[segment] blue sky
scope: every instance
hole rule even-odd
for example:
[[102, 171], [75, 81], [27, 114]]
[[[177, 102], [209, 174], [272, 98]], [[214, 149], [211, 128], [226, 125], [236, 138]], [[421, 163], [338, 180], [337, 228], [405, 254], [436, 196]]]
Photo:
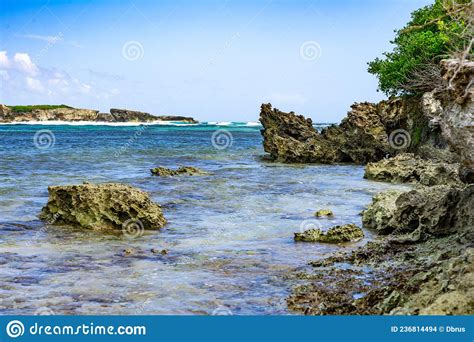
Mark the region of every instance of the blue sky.
[[211, 1], [23, 1], [1, 0], [0, 5], [0, 104], [67, 104], [77, 107], [98, 109], [106, 113], [112, 107], [145, 111], [158, 115], [187, 115], [206, 121], [257, 121], [261, 102], [267, 102], [284, 111], [293, 111], [311, 117], [317, 122], [337, 122], [344, 116], [354, 101], [377, 101], [385, 97], [376, 91], [376, 79], [367, 73], [366, 63], [391, 48], [389, 42], [394, 36], [393, 30], [402, 27], [409, 18], [410, 12], [432, 2], [427, 0], [307, 1], [274, 0], [234, 1], [219, 0]]

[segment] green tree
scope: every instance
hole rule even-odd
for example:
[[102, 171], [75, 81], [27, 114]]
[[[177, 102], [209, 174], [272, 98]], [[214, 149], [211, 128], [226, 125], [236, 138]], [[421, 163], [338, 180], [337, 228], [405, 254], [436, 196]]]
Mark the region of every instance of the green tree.
[[441, 81], [439, 71], [439, 61], [450, 56], [459, 51], [471, 50], [473, 37], [472, 26], [472, 19], [474, 11], [472, 0], [435, 0], [434, 4], [426, 6], [413, 12], [410, 20], [404, 28], [396, 31], [395, 39], [391, 43], [395, 45], [393, 51], [384, 53], [384, 58], [377, 58], [369, 63], [368, 71], [377, 76], [379, 83], [379, 89], [388, 95], [415, 94], [434, 89]]

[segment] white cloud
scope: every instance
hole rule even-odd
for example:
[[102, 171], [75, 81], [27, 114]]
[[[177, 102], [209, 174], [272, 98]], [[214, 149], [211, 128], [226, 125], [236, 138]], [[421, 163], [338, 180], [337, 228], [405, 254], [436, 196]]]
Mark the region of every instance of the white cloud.
[[28, 53], [15, 53], [13, 58], [9, 58], [7, 51], [0, 51], [0, 80], [2, 83], [2, 93], [0, 93], [0, 102], [21, 103], [25, 101], [42, 103], [46, 102], [51, 103], [65, 103], [76, 101], [82, 97], [84, 102], [90, 102], [94, 100], [108, 99], [117, 96], [121, 92], [116, 88], [112, 88], [105, 84], [98, 85], [93, 82], [86, 83], [77, 78], [72, 76], [63, 70], [55, 68], [47, 68], [38, 66], [33, 62]]
[[0, 51], [0, 69], [7, 69], [9, 66], [9, 60], [7, 55], [7, 51]]
[[14, 64], [14, 68], [15, 67], [21, 71], [25, 72], [27, 74], [34, 76], [38, 74], [38, 70], [37, 66], [33, 63], [30, 57], [27, 53], [15, 53], [13, 60]]
[[38, 68], [32, 61], [30, 57], [27, 53], [15, 53], [15, 54], [12, 60], [8, 57], [7, 51], [0, 51], [0, 70], [16, 70], [27, 75], [34, 76], [38, 74]]
[[43, 92], [44, 90], [44, 88], [40, 80], [30, 77], [26, 77], [26, 80], [27, 86], [31, 91], [36, 92]]
[[9, 74], [7, 70], [0, 70], [0, 78], [4, 79], [5, 81], [9, 80]]

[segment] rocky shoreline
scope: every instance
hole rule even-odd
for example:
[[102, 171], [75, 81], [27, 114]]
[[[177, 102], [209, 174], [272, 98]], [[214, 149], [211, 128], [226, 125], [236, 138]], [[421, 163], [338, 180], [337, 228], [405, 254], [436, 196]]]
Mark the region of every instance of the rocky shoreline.
[[44, 122], [53, 121], [79, 122], [81, 121], [111, 123], [124, 123], [128, 122], [139, 123], [150, 123], [154, 122], [167, 121], [191, 123], [198, 123], [198, 121], [191, 117], [179, 116], [155, 116], [149, 113], [129, 110], [112, 108], [109, 113], [101, 113], [97, 110], [85, 109], [78, 109], [63, 105], [55, 106], [7, 106], [2, 104], [0, 107], [0, 123]]
[[[376, 104], [356, 103], [340, 125], [334, 125], [319, 132], [314, 129], [311, 120], [295, 113], [284, 113], [266, 104], [262, 105], [260, 121], [263, 125], [264, 148], [275, 161], [297, 163], [348, 163], [365, 164], [365, 178], [378, 181], [415, 184], [412, 191], [391, 191], [376, 195], [368, 208], [361, 213], [364, 227], [380, 235], [376, 240], [349, 252], [341, 252], [324, 259], [312, 261], [307, 271], [297, 272], [292, 276], [306, 283], [295, 287], [286, 301], [291, 311], [312, 315], [331, 314], [474, 314], [474, 158], [474, 62], [455, 60], [441, 61], [441, 76], [445, 83], [443, 87], [417, 97], [393, 98]], [[305, 241], [321, 241], [322, 231], [297, 233]]]
[[[318, 163], [348, 163], [365, 164], [365, 178], [378, 181], [414, 184], [413, 189], [408, 191], [392, 191], [379, 193], [361, 214], [363, 227], [374, 232], [378, 238], [355, 250], [349, 244], [364, 239], [364, 231], [353, 222], [335, 226], [326, 231], [317, 228], [294, 234], [294, 242], [315, 243], [330, 243], [347, 247], [345, 251], [311, 262], [305, 270], [289, 275], [306, 283], [294, 288], [287, 300], [289, 311], [307, 314], [474, 314], [474, 190], [472, 165], [474, 92], [466, 79], [472, 80], [474, 73], [474, 63], [460, 66], [453, 61], [445, 61], [444, 77], [450, 74], [449, 82], [455, 85], [464, 84], [465, 88], [458, 86], [425, 94], [420, 98], [395, 98], [375, 104], [366, 103], [355, 104], [340, 125], [334, 125], [318, 133], [313, 127], [311, 120], [292, 112], [284, 113], [267, 104], [262, 105], [260, 119], [263, 125], [264, 148], [274, 160], [281, 162]], [[152, 202], [147, 193], [127, 185], [111, 183], [96, 185], [87, 183], [73, 186], [54, 186], [49, 188], [49, 200], [39, 217], [49, 224], [65, 224], [108, 232], [121, 232], [125, 235], [148, 229], [161, 229], [167, 222], [159, 205]], [[209, 175], [206, 171], [191, 167], [172, 169], [158, 167], [150, 170], [152, 175], [164, 177]], [[111, 114], [115, 120], [147, 120], [148, 116], [141, 113], [112, 109]], [[69, 113], [73, 118], [75, 109], [47, 109], [47, 113]], [[316, 217], [334, 216], [330, 208], [315, 212]], [[85, 110], [80, 117], [92, 117], [99, 114]], [[450, 68], [457, 68], [458, 72], [454, 74]]]

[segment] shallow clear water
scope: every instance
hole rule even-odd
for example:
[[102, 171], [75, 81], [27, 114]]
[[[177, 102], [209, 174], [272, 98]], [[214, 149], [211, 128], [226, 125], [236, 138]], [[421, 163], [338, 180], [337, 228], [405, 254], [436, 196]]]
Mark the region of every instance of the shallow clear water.
[[[233, 145], [223, 150], [216, 149], [211, 142], [212, 133], [221, 127], [211, 125], [130, 127], [2, 125], [0, 133], [0, 314], [56, 313], [64, 314], [287, 314], [284, 299], [295, 282], [287, 273], [333, 251], [363, 244], [373, 236], [368, 231], [363, 242], [342, 246], [293, 242], [293, 232], [317, 226], [324, 228], [341, 223], [361, 223], [360, 212], [370, 201], [373, 193], [395, 186], [363, 180], [363, 167], [346, 165], [285, 165], [262, 160], [263, 151], [259, 127], [241, 125], [224, 127], [232, 133]], [[76, 184], [84, 181], [127, 183], [149, 192], [154, 200], [162, 205], [168, 223], [164, 230], [145, 233], [136, 239], [61, 226], [46, 226], [36, 217], [47, 200], [49, 185]], [[160, 165], [170, 167], [186, 165], [199, 167], [212, 173], [208, 176], [163, 178], [150, 176], [149, 169]], [[36, 148], [34, 141], [35, 131], [49, 129], [54, 133], [55, 145], [45, 149]], [[332, 219], [315, 219], [314, 210], [331, 207], [336, 216]], [[151, 248], [168, 250], [168, 255], [152, 254]], [[135, 252], [127, 256], [123, 250], [132, 248]]]

